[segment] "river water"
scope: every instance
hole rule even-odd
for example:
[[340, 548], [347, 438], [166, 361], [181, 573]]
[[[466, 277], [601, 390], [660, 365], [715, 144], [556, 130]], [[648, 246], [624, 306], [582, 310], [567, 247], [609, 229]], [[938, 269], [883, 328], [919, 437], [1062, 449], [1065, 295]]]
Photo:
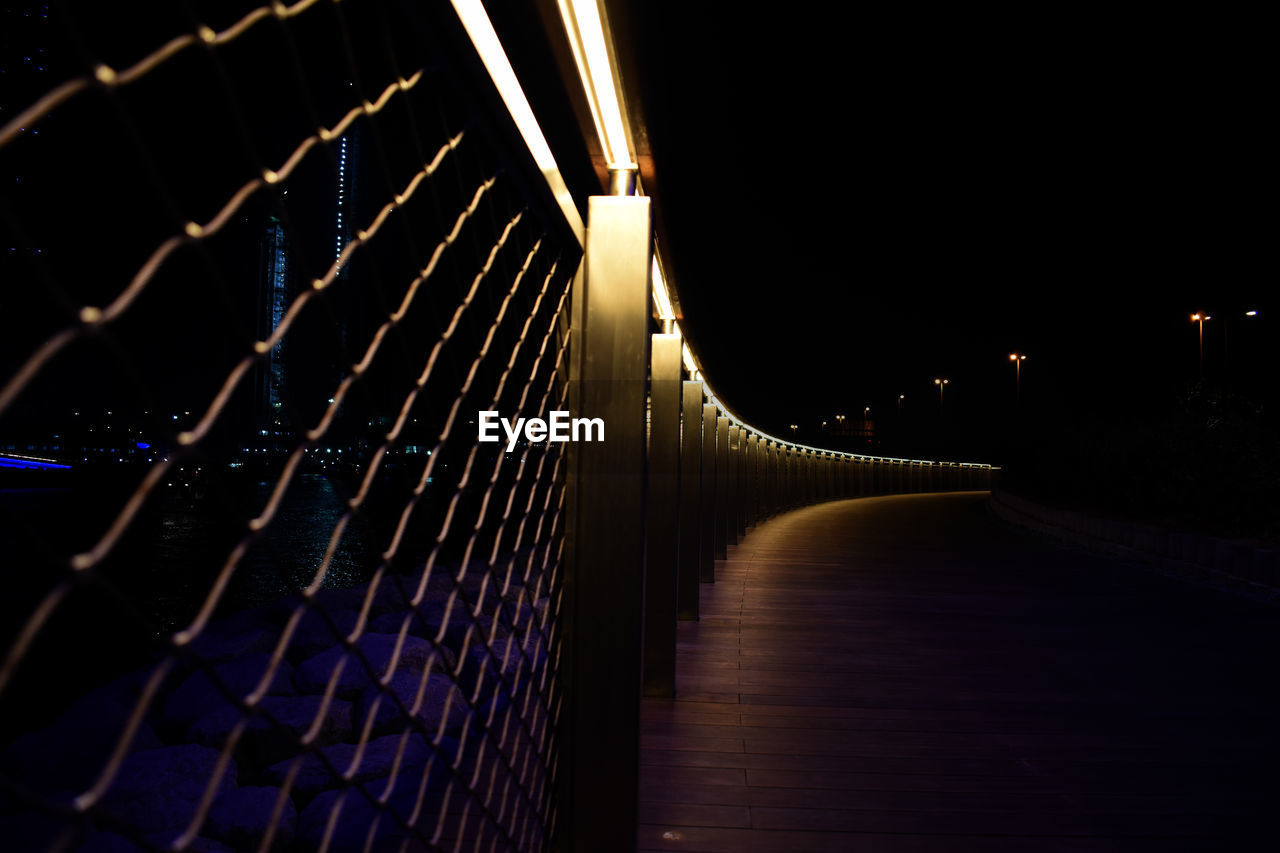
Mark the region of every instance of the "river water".
[[[177, 478], [160, 486], [100, 568], [78, 574], [67, 569], [70, 556], [94, 545], [136, 481], [82, 480], [71, 486], [0, 488], [0, 642], [7, 649], [51, 590], [68, 583], [69, 589], [24, 656], [13, 683], [0, 696], [0, 725], [23, 730], [94, 686], [153, 660], [163, 638], [187, 625], [204, 604], [228, 555], [247, 530], [247, 520], [262, 510], [270, 495], [275, 480], [244, 477], [204, 487]], [[220, 602], [219, 613], [268, 604], [310, 585], [356, 483], [331, 474], [297, 473], [270, 524], [241, 559]], [[404, 501], [403, 489], [394, 494], [376, 493], [369, 496], [369, 518], [354, 516], [336, 548], [321, 586], [345, 589], [367, 580], [377, 566]], [[416, 517], [422, 517], [401, 547], [407, 565], [429, 551], [435, 524], [428, 500], [423, 500]]]

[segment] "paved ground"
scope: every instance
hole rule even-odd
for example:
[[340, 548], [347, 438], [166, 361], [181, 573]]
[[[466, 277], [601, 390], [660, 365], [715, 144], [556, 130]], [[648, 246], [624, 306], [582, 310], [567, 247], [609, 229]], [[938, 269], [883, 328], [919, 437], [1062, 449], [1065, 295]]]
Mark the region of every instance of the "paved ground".
[[717, 566], [717, 584], [703, 586], [703, 620], [680, 625], [678, 700], [646, 700], [643, 711], [640, 849], [646, 850], [776, 851], [1280, 851], [1280, 609], [1189, 585], [1122, 562], [1059, 548], [989, 517], [981, 493], [845, 500], [799, 510], [759, 526]]

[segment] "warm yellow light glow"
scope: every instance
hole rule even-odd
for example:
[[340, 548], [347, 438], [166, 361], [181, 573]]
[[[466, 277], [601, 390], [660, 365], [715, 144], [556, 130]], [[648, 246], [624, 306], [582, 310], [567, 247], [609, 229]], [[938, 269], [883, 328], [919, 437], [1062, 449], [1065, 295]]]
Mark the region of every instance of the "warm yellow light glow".
[[676, 320], [666, 283], [661, 271], [661, 267], [656, 253], [652, 256], [651, 269], [651, 284], [655, 308], [658, 319], [665, 320]]
[[615, 83], [599, 7], [595, 0], [559, 0], [558, 4], [596, 128], [608, 169], [635, 170], [637, 166], [630, 151], [621, 106], [621, 98]]
[[682, 358], [684, 365], [690, 376], [691, 380], [696, 380], [700, 378], [699, 372], [691, 350], [686, 341], [682, 343]]
[[[609, 169], [635, 170], [637, 166], [630, 145], [622, 100], [612, 66], [605, 37], [605, 26], [597, 0], [557, 0], [601, 146]], [[583, 223], [547, 143], [480, 0], [450, 0], [456, 12], [523, 139], [580, 243], [585, 235]], [[797, 444], [763, 432], [745, 423], [716, 397], [709, 384], [704, 387], [707, 399], [734, 423], [764, 442], [808, 452], [835, 455], [858, 461], [906, 464], [910, 460], [839, 452]], [[688, 343], [682, 343], [682, 361], [693, 379], [705, 381]], [[661, 297], [655, 289], [654, 298], [660, 316], [675, 313], [664, 280]], [[327, 139], [328, 130], [320, 129], [321, 139]], [[104, 66], [100, 74], [115, 74]], [[799, 425], [791, 425], [794, 434]], [[991, 468], [990, 464], [973, 467]]]
[[552, 191], [554, 198], [581, 244], [584, 239], [584, 226], [577, 208], [560, 172], [550, 149], [480, 0], [452, 0], [453, 7], [535, 161]]

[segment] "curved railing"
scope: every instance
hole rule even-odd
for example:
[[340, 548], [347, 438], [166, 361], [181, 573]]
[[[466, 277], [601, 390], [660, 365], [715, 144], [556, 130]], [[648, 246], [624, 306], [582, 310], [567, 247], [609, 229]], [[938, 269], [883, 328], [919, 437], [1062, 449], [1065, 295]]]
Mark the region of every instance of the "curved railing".
[[[171, 850], [551, 849], [622, 850], [633, 847], [639, 700], [673, 692], [676, 621], [697, 618], [699, 585], [715, 581], [716, 562], [756, 523], [815, 500], [989, 486], [990, 466], [851, 454], [781, 439], [741, 419], [708, 383], [684, 338], [652, 236], [650, 200], [637, 185], [606, 22], [595, 3], [561, 3], [567, 42], [583, 76], [615, 194], [590, 198], [585, 224], [482, 5], [298, 0], [202, 22], [28, 17], [12, 38], [35, 59], [6, 93], [15, 117], [0, 129], [6, 246], [0, 392], [0, 517], [11, 586], [0, 609], [0, 824], [18, 849], [73, 849], [84, 844]], [[561, 442], [554, 432], [561, 412], [603, 432]], [[525, 429], [485, 433], [490, 419]]]
[[[699, 587], [715, 580], [715, 563], [750, 527], [778, 513], [816, 501], [889, 493], [989, 488], [993, 470], [989, 465], [869, 456], [810, 446], [774, 436], [740, 418], [705, 380], [696, 354], [681, 336], [674, 289], [669, 288], [652, 231], [651, 200], [642, 193], [632, 141], [638, 137], [623, 104], [623, 71], [618, 67], [603, 3], [561, 0], [559, 20], [574, 64], [597, 137], [590, 141], [610, 175], [610, 194], [589, 199], [583, 265], [575, 281], [571, 333], [569, 409], [574, 416], [600, 418], [608, 427], [606, 443], [569, 445], [562, 675], [565, 688], [562, 730], [573, 734], [562, 742], [558, 839], [566, 850], [628, 849], [635, 845], [638, 715], [640, 696], [671, 697], [675, 688], [676, 620], [698, 618]], [[563, 197], [561, 180], [549, 150], [477, 2], [454, 0], [553, 196]], [[576, 221], [577, 212], [566, 208], [566, 220]]]

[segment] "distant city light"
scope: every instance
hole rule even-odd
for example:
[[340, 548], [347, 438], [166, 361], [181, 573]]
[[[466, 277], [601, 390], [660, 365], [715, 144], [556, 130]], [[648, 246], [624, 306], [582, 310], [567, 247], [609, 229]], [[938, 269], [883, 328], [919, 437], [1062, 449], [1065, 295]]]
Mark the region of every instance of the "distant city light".
[[41, 469], [45, 470], [64, 469], [70, 469], [69, 465], [54, 462], [35, 458], [16, 456], [0, 456], [0, 468], [21, 469]]
[[340, 257], [345, 244], [344, 217], [344, 207], [346, 198], [348, 138], [345, 134], [339, 139], [339, 156], [337, 198], [336, 237], [335, 259]]

